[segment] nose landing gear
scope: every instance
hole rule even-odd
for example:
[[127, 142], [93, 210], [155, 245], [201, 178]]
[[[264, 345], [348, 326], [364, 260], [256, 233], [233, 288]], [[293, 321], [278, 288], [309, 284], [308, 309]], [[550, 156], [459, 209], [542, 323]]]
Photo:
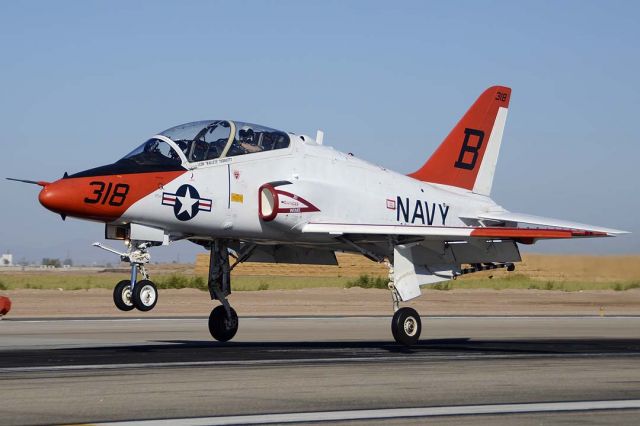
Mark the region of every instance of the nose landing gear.
[[[158, 300], [158, 292], [154, 283], [148, 279], [149, 276], [144, 265], [149, 262], [150, 258], [148, 250], [153, 244], [149, 242], [137, 242], [132, 241], [128, 243], [129, 249], [128, 253], [122, 253], [96, 242], [92, 245], [115, 254], [119, 255], [122, 261], [131, 263], [131, 279], [120, 281], [115, 287], [113, 293], [113, 298], [115, 306], [120, 310], [125, 311], [129, 311], [135, 308], [144, 312], [149, 311], [154, 308]], [[138, 275], [139, 271], [144, 279], [137, 281]]]

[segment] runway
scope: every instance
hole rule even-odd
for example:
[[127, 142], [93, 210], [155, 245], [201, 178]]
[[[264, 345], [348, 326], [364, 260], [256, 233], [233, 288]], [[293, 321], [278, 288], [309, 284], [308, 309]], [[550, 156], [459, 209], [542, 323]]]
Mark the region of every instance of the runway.
[[393, 345], [387, 317], [242, 317], [237, 339], [225, 344], [210, 341], [205, 318], [33, 320], [0, 320], [0, 424], [32, 424], [75, 423], [167, 419], [185, 424], [349, 423], [424, 424], [427, 420], [447, 424], [535, 424], [561, 421], [568, 424], [635, 424], [640, 410], [640, 317], [423, 317], [423, 338], [418, 346], [408, 349]]

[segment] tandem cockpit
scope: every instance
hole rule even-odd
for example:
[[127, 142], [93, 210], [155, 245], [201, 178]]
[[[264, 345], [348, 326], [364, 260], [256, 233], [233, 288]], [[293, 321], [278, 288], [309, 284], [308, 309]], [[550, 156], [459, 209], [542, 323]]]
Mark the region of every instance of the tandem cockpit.
[[211, 120], [188, 123], [173, 127], [153, 137], [122, 158], [119, 162], [134, 163], [139, 166], [162, 167], [178, 167], [187, 163], [195, 164], [212, 160], [284, 149], [290, 146], [290, 136], [285, 132], [254, 124], [227, 120]]

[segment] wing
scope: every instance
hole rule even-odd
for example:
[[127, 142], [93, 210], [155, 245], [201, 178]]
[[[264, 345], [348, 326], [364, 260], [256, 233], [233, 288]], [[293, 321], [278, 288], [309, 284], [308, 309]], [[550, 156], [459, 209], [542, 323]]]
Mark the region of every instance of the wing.
[[[307, 223], [302, 228], [302, 233], [323, 233], [333, 235], [346, 235], [350, 234], [371, 235], [389, 235], [422, 237], [426, 239], [449, 240], [464, 240], [477, 238], [484, 239], [510, 239], [529, 244], [542, 239], [562, 239], [582, 237], [597, 237], [614, 236], [627, 233], [623, 231], [552, 219], [541, 218], [533, 216], [507, 213], [483, 215], [473, 219], [494, 223], [489, 226], [450, 227], [411, 225], [352, 224], [344, 223]], [[530, 225], [522, 228], [520, 224]]]
[[504, 266], [511, 262], [517, 262], [521, 260], [519, 251], [516, 243], [531, 244], [544, 239], [562, 239], [586, 237], [602, 237], [620, 235], [626, 232], [617, 230], [541, 217], [507, 212], [500, 212], [462, 218], [470, 223], [474, 223], [478, 226], [458, 227], [333, 223], [307, 223], [302, 228], [302, 233], [316, 233], [347, 237], [351, 241], [366, 241], [368, 236], [384, 236], [407, 237], [396, 240], [408, 240], [408, 242], [398, 242], [393, 249], [395, 285], [401, 300], [405, 301], [420, 295], [420, 286], [451, 279], [466, 272], [462, 268], [461, 264], [500, 263]]

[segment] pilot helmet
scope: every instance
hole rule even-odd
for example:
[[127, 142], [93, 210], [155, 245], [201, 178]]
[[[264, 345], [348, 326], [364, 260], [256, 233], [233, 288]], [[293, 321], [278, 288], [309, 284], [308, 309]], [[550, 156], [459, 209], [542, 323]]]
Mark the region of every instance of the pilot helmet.
[[254, 136], [254, 130], [248, 127], [246, 127], [239, 130], [239, 139], [244, 142], [248, 142], [252, 143]]

